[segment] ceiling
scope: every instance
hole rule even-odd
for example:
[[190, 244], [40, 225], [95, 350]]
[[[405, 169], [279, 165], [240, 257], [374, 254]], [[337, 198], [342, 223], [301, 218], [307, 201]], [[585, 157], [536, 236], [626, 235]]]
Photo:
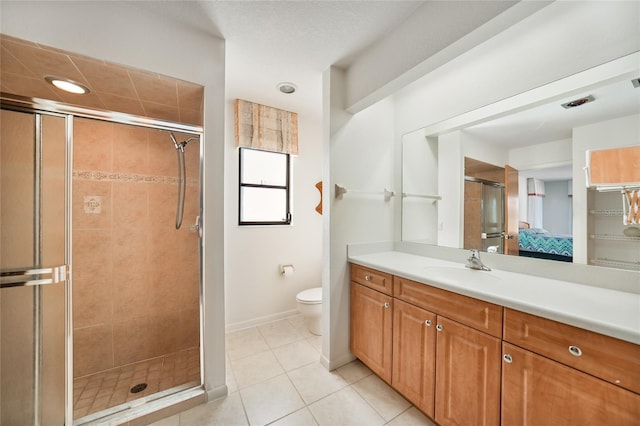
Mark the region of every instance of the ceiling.
[[[47, 99], [88, 108], [120, 112], [170, 121], [198, 125], [202, 125], [203, 86], [168, 77], [155, 73], [118, 65], [4, 35], [0, 39], [1, 54], [0, 69], [1, 74], [0, 85], [2, 92], [33, 98]], [[64, 77], [85, 85], [90, 89], [90, 93], [81, 95], [68, 93], [56, 88], [45, 81], [46, 76]]]
[[[640, 114], [640, 88], [635, 88], [630, 79], [626, 79], [586, 90], [578, 95], [573, 95], [516, 113], [468, 127], [465, 131], [483, 140], [512, 149], [527, 146], [571, 138], [573, 128], [633, 114]], [[589, 96], [594, 96], [594, 101], [569, 109], [562, 108], [562, 104]], [[640, 69], [637, 76], [640, 77]]]

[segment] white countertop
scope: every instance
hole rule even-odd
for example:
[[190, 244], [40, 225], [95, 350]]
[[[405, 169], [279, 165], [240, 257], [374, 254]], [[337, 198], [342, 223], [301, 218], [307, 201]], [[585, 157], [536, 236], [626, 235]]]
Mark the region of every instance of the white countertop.
[[349, 262], [368, 267], [443, 289], [575, 326], [634, 343], [640, 344], [640, 294], [631, 293], [511, 272], [497, 270], [481, 271], [466, 269], [463, 264], [395, 251], [385, 251], [369, 254], [349, 255]]

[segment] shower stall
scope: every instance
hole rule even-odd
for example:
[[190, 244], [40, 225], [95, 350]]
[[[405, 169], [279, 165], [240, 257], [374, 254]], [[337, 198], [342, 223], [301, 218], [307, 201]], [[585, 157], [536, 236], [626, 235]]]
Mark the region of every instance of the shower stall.
[[0, 293], [0, 424], [41, 425], [82, 424], [117, 415], [140, 405], [202, 386], [201, 349], [201, 162], [203, 152], [201, 127], [79, 109], [54, 108], [3, 98], [0, 161], [0, 201], [2, 289]]

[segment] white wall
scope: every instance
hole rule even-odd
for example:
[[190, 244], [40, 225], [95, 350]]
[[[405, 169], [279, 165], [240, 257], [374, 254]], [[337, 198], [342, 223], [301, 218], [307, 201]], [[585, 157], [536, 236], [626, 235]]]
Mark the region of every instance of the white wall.
[[5, 34], [105, 60], [155, 72], [203, 85], [205, 89], [204, 210], [204, 304], [205, 308], [204, 329], [204, 354], [205, 386], [211, 398], [226, 393], [224, 351], [224, 293], [223, 230], [224, 146], [223, 142], [224, 110], [224, 41], [206, 34], [150, 14], [126, 2], [54, 2], [14, 2], [2, 1], [1, 28]]
[[[292, 224], [288, 226], [238, 226], [238, 150], [235, 146], [234, 135], [234, 112], [233, 101], [237, 97], [283, 109], [276, 100], [266, 100], [238, 93], [230, 83], [227, 90], [227, 101], [225, 179], [225, 190], [226, 324], [227, 330], [239, 329], [271, 321], [297, 313], [296, 294], [304, 289], [322, 286], [322, 216], [314, 210], [320, 201], [320, 193], [314, 185], [322, 179], [322, 121], [319, 114], [312, 114], [307, 111], [299, 112], [299, 156], [291, 157], [292, 167]], [[279, 272], [280, 264], [294, 264], [295, 273], [285, 278]], [[320, 82], [317, 90], [321, 91]]]
[[[575, 128], [573, 130], [573, 200], [574, 262], [586, 264], [588, 260], [587, 253], [588, 236], [587, 223], [588, 218], [586, 177], [583, 169], [586, 165], [586, 150], [631, 146], [637, 146], [640, 141], [640, 115], [633, 115]], [[621, 209], [623, 204], [616, 208]]]
[[398, 195], [402, 194], [402, 198], [395, 204], [401, 205], [402, 225], [402, 241], [413, 241], [431, 244], [437, 244], [438, 201], [431, 198], [420, 197], [427, 195], [438, 195], [438, 141], [425, 138], [424, 131], [420, 130], [403, 136], [401, 154], [402, 186], [396, 191]]
[[[342, 72], [333, 68], [325, 72], [325, 89], [330, 82], [331, 92], [325, 91], [325, 108], [329, 105], [339, 111], [331, 116], [339, 127], [331, 134], [331, 121], [325, 118], [325, 128], [332, 136], [326, 135], [325, 144], [329, 144], [330, 175], [325, 180], [331, 194], [325, 205], [330, 209], [330, 216], [326, 218], [330, 238], [328, 270], [323, 282], [324, 290], [324, 313], [330, 317], [325, 318], [325, 330], [329, 328], [329, 333], [325, 333], [323, 343], [323, 363], [331, 370], [353, 359], [349, 349], [349, 270], [346, 260], [346, 243], [385, 241], [393, 240], [394, 213], [394, 201], [385, 202], [382, 193], [384, 188], [393, 188], [394, 178], [394, 151], [393, 102], [389, 100], [382, 101], [351, 117], [342, 113], [343, 92], [340, 88], [345, 79]], [[366, 194], [348, 193], [341, 199], [333, 199], [335, 183], [354, 191], [374, 192], [378, 194]]]

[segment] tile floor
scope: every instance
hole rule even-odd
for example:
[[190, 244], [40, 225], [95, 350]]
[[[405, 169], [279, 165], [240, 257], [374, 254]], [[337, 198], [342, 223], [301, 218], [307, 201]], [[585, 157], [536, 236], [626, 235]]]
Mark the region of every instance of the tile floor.
[[321, 337], [315, 336], [307, 331], [300, 315], [272, 323], [228, 334], [226, 339], [228, 396], [198, 406], [153, 424], [158, 426], [255, 425], [321, 425], [333, 426], [348, 425], [419, 425], [436, 426], [432, 422], [361, 363], [356, 360], [332, 372], [327, 371], [319, 362], [321, 350]]
[[[74, 419], [78, 419], [103, 410], [174, 387], [191, 383], [197, 385], [200, 381], [199, 347], [186, 350], [93, 374], [74, 379]], [[131, 388], [138, 383], [147, 383], [147, 388], [137, 393], [132, 393]]]

